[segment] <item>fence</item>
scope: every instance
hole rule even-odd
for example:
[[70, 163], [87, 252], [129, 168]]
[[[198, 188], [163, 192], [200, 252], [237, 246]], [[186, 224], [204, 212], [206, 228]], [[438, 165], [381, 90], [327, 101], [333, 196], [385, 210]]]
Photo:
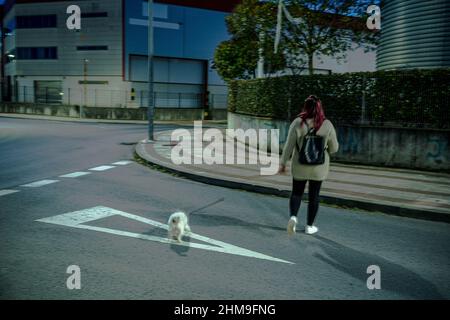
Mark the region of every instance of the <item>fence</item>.
[[[74, 89], [70, 88], [38, 87], [20, 86], [15, 89], [15, 102], [63, 105], [76, 105], [94, 107], [113, 107], [117, 108], [128, 107], [148, 107], [148, 91], [141, 90], [135, 91], [96, 89], [88, 89], [78, 88]], [[154, 105], [158, 108], [203, 108], [205, 105], [205, 94], [192, 93], [154, 92]], [[210, 94], [208, 97], [209, 107], [213, 109], [227, 109], [227, 94]]]
[[448, 75], [441, 75], [423, 76], [408, 74], [406, 75], [395, 75], [379, 77], [366, 77], [361, 80], [362, 84], [362, 89], [360, 101], [360, 122], [365, 123], [391, 125], [400, 125], [406, 127], [415, 127], [450, 128], [450, 88], [449, 84], [450, 78]]
[[417, 70], [405, 72], [388, 72], [337, 74], [322, 76], [318, 75], [308, 76], [288, 76], [261, 80], [235, 81], [230, 84], [229, 111], [238, 113], [291, 121], [300, 112], [306, 97], [312, 94], [319, 96], [323, 103], [327, 118], [338, 124], [361, 124], [388, 125], [408, 127], [450, 128], [450, 70], [434, 70], [430, 71]]

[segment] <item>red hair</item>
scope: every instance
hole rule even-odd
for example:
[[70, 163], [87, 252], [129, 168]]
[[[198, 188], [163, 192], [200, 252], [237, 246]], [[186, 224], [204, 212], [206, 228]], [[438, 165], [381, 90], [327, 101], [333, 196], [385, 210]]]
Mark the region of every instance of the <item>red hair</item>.
[[314, 124], [314, 128], [318, 131], [322, 125], [326, 118], [323, 109], [322, 104], [320, 99], [313, 95], [311, 95], [305, 100], [302, 112], [298, 115], [301, 119], [301, 125], [308, 119], [313, 119]]

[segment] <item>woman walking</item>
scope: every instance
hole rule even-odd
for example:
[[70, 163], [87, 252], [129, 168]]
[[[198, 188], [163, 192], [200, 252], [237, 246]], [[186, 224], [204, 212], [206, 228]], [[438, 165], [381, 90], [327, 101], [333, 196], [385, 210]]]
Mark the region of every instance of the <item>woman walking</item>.
[[292, 155], [291, 171], [293, 178], [293, 188], [289, 202], [290, 218], [287, 228], [288, 234], [292, 234], [296, 232], [297, 216], [307, 181], [309, 183], [307, 224], [305, 228], [306, 234], [313, 234], [318, 232], [318, 228], [314, 225], [319, 206], [319, 195], [322, 183], [328, 176], [330, 161], [330, 154], [337, 152], [339, 147], [334, 127], [330, 121], [326, 119], [320, 99], [312, 95], [305, 100], [303, 109], [299, 116], [294, 120], [290, 126], [287, 139], [280, 162], [279, 174], [286, 172], [286, 164]]

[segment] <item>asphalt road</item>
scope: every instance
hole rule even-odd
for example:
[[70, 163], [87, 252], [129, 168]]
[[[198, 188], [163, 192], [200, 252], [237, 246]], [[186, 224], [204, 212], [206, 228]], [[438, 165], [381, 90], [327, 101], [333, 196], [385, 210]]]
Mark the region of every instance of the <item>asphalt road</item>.
[[[288, 238], [285, 228], [287, 221], [287, 200], [202, 184], [153, 170], [134, 162], [126, 165], [117, 165], [105, 171], [91, 171], [87, 169], [133, 159], [133, 143], [145, 137], [146, 127], [139, 125], [89, 124], [0, 118], [0, 190], [15, 190], [19, 192], [0, 196], [0, 298], [5, 299], [429, 299], [450, 297], [450, 249], [450, 224], [445, 224], [322, 206], [317, 221], [320, 231], [316, 236], [308, 236], [301, 232]], [[222, 197], [225, 201], [191, 216], [191, 227], [194, 233], [224, 242], [229, 252], [211, 249], [221, 247], [206, 239], [187, 238], [189, 246], [163, 243], [167, 232], [154, 224], [166, 222], [169, 215], [176, 210], [192, 210]], [[154, 221], [153, 225], [124, 216], [116, 215], [86, 222], [87, 228], [45, 223], [36, 220], [99, 206], [107, 207]], [[75, 264], [81, 269], [81, 289], [70, 290], [66, 287], [67, 267]], [[379, 266], [381, 273], [381, 290], [369, 290], [366, 284], [369, 265]], [[59, 180], [54, 183], [33, 188], [20, 185], [43, 180]], [[92, 173], [76, 178], [62, 178], [58, 176], [79, 171]], [[243, 255], [236, 255], [242, 249], [228, 248], [227, 244], [250, 250]], [[290, 262], [258, 258], [256, 253]], [[171, 126], [157, 126], [157, 130], [166, 130]], [[302, 225], [306, 207], [302, 205]], [[198, 249], [194, 244], [207, 245]], [[101, 230], [116, 230], [109, 233]]]

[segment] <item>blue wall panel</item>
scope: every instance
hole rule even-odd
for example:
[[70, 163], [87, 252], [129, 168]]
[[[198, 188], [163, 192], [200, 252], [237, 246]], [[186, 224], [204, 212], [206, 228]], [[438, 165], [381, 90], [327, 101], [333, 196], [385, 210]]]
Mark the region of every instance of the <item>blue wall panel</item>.
[[[229, 38], [226, 28], [225, 19], [227, 13], [209, 10], [171, 5], [155, 4], [154, 26], [155, 56], [191, 59], [209, 60], [213, 59], [215, 49], [219, 43]], [[147, 55], [148, 48], [148, 43], [147, 39], [148, 33], [147, 27], [148, 19], [146, 10], [147, 2], [136, 0], [126, 0], [125, 5], [125, 69], [126, 79], [129, 79], [129, 55]], [[210, 70], [210, 83], [215, 84], [223, 84], [215, 71]]]

